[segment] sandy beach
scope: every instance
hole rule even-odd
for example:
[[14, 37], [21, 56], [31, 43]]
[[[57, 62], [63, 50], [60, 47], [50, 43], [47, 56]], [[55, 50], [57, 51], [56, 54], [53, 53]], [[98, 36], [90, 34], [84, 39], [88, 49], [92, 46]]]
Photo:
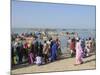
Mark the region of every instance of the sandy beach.
[[[11, 74], [19, 74], [28, 73], [32, 73], [47, 72], [62, 71], [66, 71], [81, 70], [92, 69], [96, 69], [96, 58], [95, 54], [92, 54], [92, 55], [83, 59], [84, 61], [84, 63], [80, 65], [75, 66], [74, 63], [75, 65], [75, 58], [66, 57], [60, 60], [50, 63], [49, 63], [45, 65], [38, 66], [34, 64], [32, 65], [23, 66], [25, 65], [18, 66], [21, 68], [12, 69], [11, 71]], [[65, 54], [64, 56], [66, 56]]]

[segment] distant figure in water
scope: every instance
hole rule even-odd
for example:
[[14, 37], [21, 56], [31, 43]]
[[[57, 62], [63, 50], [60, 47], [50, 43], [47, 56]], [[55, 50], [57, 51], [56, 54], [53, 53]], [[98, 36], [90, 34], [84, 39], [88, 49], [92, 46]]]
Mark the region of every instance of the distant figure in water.
[[82, 58], [83, 60], [82, 55], [83, 51], [82, 48], [81, 43], [79, 38], [77, 38], [76, 41], [76, 61], [75, 65], [78, 65], [83, 63], [83, 61]]

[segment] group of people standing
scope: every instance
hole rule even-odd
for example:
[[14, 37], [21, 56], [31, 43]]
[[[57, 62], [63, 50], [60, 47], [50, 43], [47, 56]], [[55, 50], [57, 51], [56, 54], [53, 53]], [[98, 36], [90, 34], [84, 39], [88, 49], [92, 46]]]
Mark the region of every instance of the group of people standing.
[[70, 38], [69, 36], [68, 43], [68, 48], [70, 49], [71, 57], [74, 57], [75, 55], [76, 59], [76, 63], [74, 64], [82, 64], [83, 62], [83, 58], [84, 58], [90, 55], [90, 53], [94, 51], [95, 49], [95, 41], [93, 38], [92, 40], [90, 36], [88, 39], [82, 39], [78, 37], [74, 38], [76, 37]]
[[12, 54], [11, 54], [12, 56], [11, 57], [12, 61], [12, 65], [20, 64], [28, 62], [30, 64], [35, 64], [40, 65], [55, 61], [55, 60], [59, 59], [62, 53], [61, 52], [61, 47], [60, 40], [58, 38], [54, 39], [50, 38], [46, 40], [44, 40], [37, 36], [30, 35], [26, 35], [22, 34], [21, 36], [18, 35], [14, 38], [12, 38], [12, 42], [11, 49]]
[[[56, 60], [60, 59], [62, 54], [61, 49], [61, 43], [58, 37], [54, 38], [56, 39], [52, 38], [53, 37], [46, 39], [48, 40], [42, 40], [44, 39], [40, 37], [35, 35], [29, 34], [30, 35], [25, 34], [19, 35], [14, 34], [13, 36], [12, 34], [11, 53], [12, 65], [20, 64], [24, 63], [35, 64], [39, 65], [46, 64], [50, 62], [56, 61]], [[71, 57], [75, 57], [76, 61], [75, 65], [78, 64], [82, 64], [83, 62], [83, 58], [84, 58], [90, 55], [91, 52], [95, 50], [95, 40], [90, 37], [87, 39], [82, 39], [78, 37], [74, 38], [76, 37], [71, 38], [69, 37], [67, 45], [69, 45], [66, 47], [70, 49]]]

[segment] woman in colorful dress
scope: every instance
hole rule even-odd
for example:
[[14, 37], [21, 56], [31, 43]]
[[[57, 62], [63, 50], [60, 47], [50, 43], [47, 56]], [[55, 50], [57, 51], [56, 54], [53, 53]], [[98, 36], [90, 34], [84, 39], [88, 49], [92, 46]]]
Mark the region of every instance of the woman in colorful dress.
[[82, 58], [83, 60], [82, 55], [83, 51], [82, 50], [81, 43], [79, 38], [77, 38], [76, 41], [76, 48], [75, 46], [76, 52], [76, 61], [75, 65], [78, 65], [83, 63], [83, 62]]

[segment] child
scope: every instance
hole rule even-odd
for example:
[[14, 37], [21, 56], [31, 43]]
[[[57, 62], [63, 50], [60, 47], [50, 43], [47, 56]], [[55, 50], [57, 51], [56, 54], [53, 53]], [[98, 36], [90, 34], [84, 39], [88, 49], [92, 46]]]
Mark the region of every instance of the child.
[[36, 65], [40, 66], [42, 63], [42, 58], [40, 56], [36, 56], [36, 62], [35, 60]]

